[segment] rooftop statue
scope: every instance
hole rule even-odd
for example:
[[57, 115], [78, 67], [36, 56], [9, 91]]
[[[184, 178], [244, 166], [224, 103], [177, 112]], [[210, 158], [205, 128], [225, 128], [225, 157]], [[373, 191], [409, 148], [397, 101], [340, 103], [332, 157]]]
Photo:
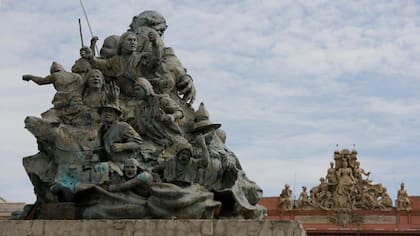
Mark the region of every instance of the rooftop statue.
[[[334, 151], [334, 162], [330, 162], [330, 168], [328, 168], [326, 177], [320, 177], [320, 183], [316, 186], [312, 187], [308, 197], [305, 186], [297, 202], [297, 208], [305, 210], [317, 209], [338, 211], [345, 210], [390, 210], [393, 208], [392, 201], [385, 187], [381, 184], [375, 184], [369, 179], [370, 173], [360, 167], [360, 162], [357, 158], [357, 150], [351, 150], [345, 149]], [[398, 193], [397, 209], [402, 210], [411, 210], [410, 202], [403, 183]], [[282, 193], [280, 197], [281, 207], [289, 211], [293, 206], [287, 205], [291, 201], [291, 194], [287, 194], [288, 187], [282, 190]]]
[[297, 201], [297, 207], [301, 209], [305, 209], [307, 207], [311, 205], [309, 199], [309, 197], [307, 193], [307, 188], [306, 186], [302, 186], [302, 191]]
[[203, 102], [196, 111], [192, 106], [196, 93], [192, 78], [176, 56], [173, 49], [165, 46], [162, 37], [167, 27], [165, 18], [155, 11], [144, 11], [133, 18], [129, 30], [121, 35], [111, 35], [105, 39], [99, 55], [95, 55], [94, 51], [98, 38], [92, 38], [90, 47], [81, 47], [80, 56], [72, 67], [72, 72], [65, 71], [62, 66], [54, 62], [51, 68], [51, 75], [44, 77], [25, 74], [22, 79], [40, 84], [53, 84], [57, 92], [53, 100], [53, 107], [39, 117], [29, 116], [25, 119], [25, 126], [37, 139], [39, 153], [22, 159], [25, 169], [33, 185], [37, 200], [26, 218], [63, 218], [41, 210], [54, 203], [54, 207], [72, 206], [75, 213], [72, 217], [76, 219], [167, 218], [190, 218], [197, 219], [226, 218], [263, 219], [266, 214], [265, 208], [257, 204], [263, 193], [255, 182], [249, 180], [241, 166], [238, 157], [225, 145], [226, 133], [220, 128], [221, 124], [211, 123], [209, 114]]
[[289, 185], [287, 184], [286, 184], [280, 195], [281, 202], [280, 203], [280, 207], [285, 209], [288, 210], [292, 210], [294, 205], [293, 204], [292, 190], [291, 190]]
[[407, 210], [407, 211], [411, 210], [411, 205], [410, 201], [408, 197], [407, 191], [405, 189], [405, 184], [403, 183], [401, 183], [400, 188], [397, 195], [397, 209], [402, 210]]

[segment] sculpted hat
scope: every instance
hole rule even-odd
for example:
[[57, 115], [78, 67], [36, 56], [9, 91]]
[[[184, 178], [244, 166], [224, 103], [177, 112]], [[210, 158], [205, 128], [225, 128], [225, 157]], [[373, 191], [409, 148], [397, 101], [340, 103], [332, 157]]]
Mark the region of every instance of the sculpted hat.
[[58, 71], [63, 71], [64, 69], [62, 65], [57, 62], [53, 61], [51, 66], [50, 68], [50, 72], [51, 74]]
[[153, 88], [153, 87], [150, 82], [146, 79], [142, 77], [138, 77], [135, 81], [133, 88], [134, 87], [137, 85], [140, 86], [146, 91], [146, 95], [155, 95]]
[[122, 112], [118, 104], [112, 103], [108, 104], [106, 104], [101, 107], [100, 107], [99, 111], [101, 112], [104, 110], [102, 109], [108, 108], [113, 110], [117, 112], [118, 115], [121, 115], [122, 113]]
[[176, 146], [176, 151], [175, 151], [178, 155], [178, 153], [183, 150], [187, 150], [191, 152], [192, 154], [192, 146], [189, 142], [185, 141], [180, 141], [175, 144]]
[[221, 124], [216, 124], [212, 123], [209, 119], [209, 114], [203, 103], [200, 103], [200, 105], [198, 109], [195, 113], [195, 122], [196, 122], [193, 127], [193, 131], [194, 133], [201, 132], [206, 132], [210, 131], [215, 130], [221, 127]]

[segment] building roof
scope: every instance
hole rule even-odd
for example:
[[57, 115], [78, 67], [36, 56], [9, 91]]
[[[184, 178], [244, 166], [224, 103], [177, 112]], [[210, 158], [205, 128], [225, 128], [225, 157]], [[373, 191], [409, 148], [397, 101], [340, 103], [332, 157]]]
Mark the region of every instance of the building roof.
[[0, 198], [0, 203], [6, 203], [6, 200], [1, 197]]

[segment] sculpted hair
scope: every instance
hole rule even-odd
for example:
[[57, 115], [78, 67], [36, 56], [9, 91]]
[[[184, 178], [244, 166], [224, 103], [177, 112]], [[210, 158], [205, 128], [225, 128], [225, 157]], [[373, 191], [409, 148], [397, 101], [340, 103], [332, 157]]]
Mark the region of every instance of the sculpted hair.
[[125, 40], [128, 36], [134, 36], [137, 40], [137, 35], [134, 33], [130, 31], [128, 31], [124, 33], [120, 36], [119, 42], [118, 40], [118, 49], [117, 54], [120, 55], [121, 55], [121, 53], [122, 45]]

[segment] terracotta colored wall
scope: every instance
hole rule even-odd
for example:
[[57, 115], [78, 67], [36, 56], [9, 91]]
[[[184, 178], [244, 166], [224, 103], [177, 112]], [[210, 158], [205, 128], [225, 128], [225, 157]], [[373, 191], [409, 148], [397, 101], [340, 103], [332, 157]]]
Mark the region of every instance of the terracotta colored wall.
[[420, 196], [412, 196], [410, 199], [412, 206], [412, 211], [397, 211], [395, 208], [387, 211], [369, 211], [363, 210], [353, 211], [357, 215], [363, 217], [364, 221], [361, 225], [348, 225], [344, 226], [331, 223], [329, 219], [337, 214], [333, 211], [315, 210], [301, 210], [297, 209], [289, 211], [279, 208], [280, 198], [278, 197], [266, 197], [261, 199], [259, 203], [267, 208], [268, 215], [267, 220], [302, 220], [302, 222], [309, 235], [329, 235], [342, 234], [346, 232], [350, 234], [357, 232], [361, 235], [381, 234], [382, 235], [420, 235]]
[[409, 197], [413, 210], [420, 210], [420, 196], [411, 196]]

